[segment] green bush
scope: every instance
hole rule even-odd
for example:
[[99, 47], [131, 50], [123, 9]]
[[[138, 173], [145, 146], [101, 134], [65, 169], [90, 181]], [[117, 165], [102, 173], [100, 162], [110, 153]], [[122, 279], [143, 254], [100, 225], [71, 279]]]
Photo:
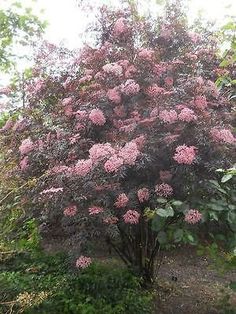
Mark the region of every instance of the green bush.
[[47, 256], [41, 253], [35, 255], [22, 253], [12, 256], [0, 263], [0, 303], [12, 302], [0, 305], [0, 311], [7, 311], [7, 306], [12, 305], [20, 312], [28, 314], [38, 313], [43, 314], [49, 313], [68, 314], [72, 313], [85, 314], [105, 313], [109, 314], [134, 313], [151, 313], [151, 295], [141, 289], [139, 280], [128, 271], [118, 264], [108, 265], [95, 263], [85, 270], [79, 272], [69, 268], [69, 264], [63, 255]]

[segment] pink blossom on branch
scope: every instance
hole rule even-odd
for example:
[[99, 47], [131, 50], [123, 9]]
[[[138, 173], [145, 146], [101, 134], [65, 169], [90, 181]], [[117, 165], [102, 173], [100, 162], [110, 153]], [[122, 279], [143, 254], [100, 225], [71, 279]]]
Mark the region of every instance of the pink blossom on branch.
[[121, 76], [123, 71], [122, 65], [121, 67], [119, 64], [115, 63], [110, 63], [105, 65], [104, 64], [103, 68], [102, 68], [104, 72], [108, 74], [112, 74], [116, 76]]
[[71, 205], [67, 207], [66, 207], [63, 212], [64, 216], [72, 217], [76, 215], [77, 211], [77, 209], [76, 205]]
[[186, 146], [185, 144], [180, 146], [179, 145], [176, 149], [176, 152], [173, 158], [177, 163], [182, 164], [187, 164], [189, 165], [193, 163], [196, 157], [196, 153], [197, 149], [195, 146]]
[[92, 169], [93, 165], [93, 163], [91, 159], [86, 159], [88, 160], [79, 160], [76, 165], [73, 169], [72, 173], [73, 173], [82, 177], [86, 176]]
[[94, 207], [90, 207], [88, 210], [89, 212], [89, 215], [96, 215], [103, 212], [104, 210], [104, 208], [96, 206], [92, 206]]
[[137, 193], [138, 198], [140, 203], [142, 203], [149, 200], [150, 194], [148, 189], [146, 188], [142, 188], [138, 190]]
[[89, 156], [92, 161], [96, 163], [97, 162], [103, 160], [104, 158], [108, 158], [115, 154], [115, 149], [113, 149], [110, 143], [106, 143], [104, 144], [95, 144], [90, 148], [89, 152]]
[[76, 267], [79, 268], [84, 269], [90, 266], [92, 262], [91, 258], [89, 257], [84, 256], [80, 256], [76, 261]]
[[140, 151], [139, 151], [136, 143], [132, 142], [129, 142], [131, 143], [127, 143], [123, 148], [121, 148], [118, 154], [118, 156], [122, 158], [124, 162], [124, 164], [133, 165], [134, 165], [137, 158], [140, 154]]
[[140, 50], [138, 54], [139, 57], [146, 60], [151, 61], [153, 57], [154, 51], [151, 49], [144, 48]]
[[167, 197], [172, 195], [173, 193], [173, 189], [169, 184], [163, 183], [155, 186], [155, 191], [158, 196]]
[[35, 147], [33, 142], [32, 142], [30, 138], [26, 138], [28, 139], [23, 140], [19, 148], [19, 150], [22, 155], [26, 155], [33, 150], [34, 150]]
[[124, 163], [123, 159], [119, 157], [116, 155], [115, 155], [111, 157], [105, 162], [104, 166], [105, 170], [105, 171], [109, 173], [113, 172], [117, 172]]
[[178, 118], [177, 112], [174, 110], [164, 110], [160, 112], [159, 116], [160, 120], [161, 120], [166, 123], [171, 123], [169, 124], [176, 122]]
[[125, 193], [121, 193], [117, 198], [116, 202], [114, 204], [115, 207], [120, 208], [125, 207], [127, 204], [129, 200], [129, 199], [126, 195]]
[[178, 116], [178, 118], [179, 120], [189, 122], [197, 120], [197, 116], [195, 115], [194, 111], [188, 108], [183, 108], [185, 109], [182, 109]]
[[89, 117], [90, 121], [91, 120], [93, 124], [100, 126], [104, 125], [106, 123], [106, 119], [103, 113], [100, 109], [94, 109], [90, 112]]
[[126, 32], [127, 34], [128, 28], [127, 23], [125, 19], [125, 18], [122, 17], [118, 19], [115, 23], [113, 28], [113, 32], [116, 37], [118, 37], [125, 34]]
[[226, 129], [221, 129], [213, 128], [210, 132], [210, 134], [213, 140], [216, 142], [231, 144], [235, 143], [236, 141], [236, 139], [230, 130]]
[[116, 104], [120, 104], [121, 100], [121, 96], [119, 91], [118, 88], [112, 88], [114, 89], [109, 89], [107, 93], [107, 95], [108, 99]]
[[139, 222], [140, 214], [135, 210], [128, 210], [123, 216], [124, 222], [127, 224], [138, 224]]
[[137, 94], [138, 92], [139, 94], [140, 88], [140, 87], [138, 83], [137, 83], [133, 80], [130, 79], [126, 81], [126, 83], [121, 85], [121, 89], [122, 93], [123, 93], [128, 96], [132, 96]]
[[28, 156], [25, 156], [20, 162], [20, 167], [21, 171], [26, 171], [28, 169], [29, 165], [29, 160]]
[[187, 223], [191, 224], [195, 224], [201, 220], [202, 219], [202, 215], [198, 210], [194, 209], [190, 209], [185, 215], [185, 219], [184, 219]]

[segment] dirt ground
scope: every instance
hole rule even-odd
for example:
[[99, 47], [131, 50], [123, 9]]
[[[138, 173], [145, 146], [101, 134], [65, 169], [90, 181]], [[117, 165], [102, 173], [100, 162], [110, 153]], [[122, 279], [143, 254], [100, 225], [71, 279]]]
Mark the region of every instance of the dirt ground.
[[163, 262], [158, 275], [157, 281], [159, 286], [156, 292], [157, 293], [156, 308], [155, 313], [162, 314], [215, 314], [222, 313], [220, 309], [224, 297], [226, 297], [230, 292], [230, 303], [235, 305], [235, 314], [236, 312], [236, 295], [231, 292], [226, 286], [232, 281], [236, 281], [236, 270], [229, 273], [221, 274], [217, 273], [217, 271], [213, 269], [206, 257], [198, 256], [195, 249], [191, 248], [181, 248], [174, 251], [164, 253]]

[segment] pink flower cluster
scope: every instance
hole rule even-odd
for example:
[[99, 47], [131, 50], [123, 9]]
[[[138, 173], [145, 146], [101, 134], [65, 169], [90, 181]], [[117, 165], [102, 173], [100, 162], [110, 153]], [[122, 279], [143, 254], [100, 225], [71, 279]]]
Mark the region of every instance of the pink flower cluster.
[[106, 161], [104, 165], [105, 171], [109, 173], [113, 172], [117, 172], [119, 169], [124, 163], [123, 159], [117, 156], [118, 155], [114, 155], [112, 156]]
[[139, 222], [140, 214], [135, 210], [128, 210], [123, 216], [124, 222], [128, 224], [138, 224]]
[[91, 265], [92, 261], [90, 257], [82, 256], [80, 256], [76, 261], [76, 267], [79, 268], [85, 269], [86, 268]]
[[137, 144], [133, 142], [130, 142], [126, 144], [125, 145], [123, 148], [121, 148], [118, 155], [123, 159], [124, 163], [130, 165], [134, 165], [136, 160], [140, 153], [140, 151], [138, 149]]
[[118, 19], [115, 23], [113, 29], [113, 34], [117, 37], [118, 37], [124, 34], [128, 31], [128, 27], [124, 18], [122, 17]]
[[96, 163], [97, 162], [102, 160], [105, 158], [111, 157], [114, 153], [115, 155], [115, 149], [112, 148], [110, 143], [107, 143], [103, 144], [95, 144], [90, 148], [89, 152], [89, 156], [92, 161]]
[[160, 120], [161, 120], [166, 123], [173, 123], [177, 121], [178, 117], [177, 112], [174, 110], [169, 110], [171, 111], [165, 110], [164, 110], [160, 112], [159, 116]]
[[122, 93], [123, 93], [128, 96], [132, 96], [136, 94], [140, 91], [140, 87], [139, 84], [134, 81], [135, 80], [130, 79], [126, 81], [124, 85], [123, 83], [121, 86], [121, 89]]
[[11, 129], [14, 125], [14, 123], [12, 119], [8, 119], [5, 124], [0, 130], [0, 132], [5, 131], [7, 131]]
[[199, 222], [201, 220], [202, 216], [202, 215], [198, 210], [194, 209], [190, 209], [185, 215], [185, 219], [184, 219], [187, 223], [191, 224], [195, 224]]
[[108, 99], [116, 104], [119, 104], [121, 101], [121, 96], [118, 88], [116, 87], [112, 89], [110, 89], [108, 90], [107, 95]]
[[204, 110], [207, 106], [207, 101], [205, 96], [197, 96], [194, 101], [196, 107], [200, 110]]
[[92, 170], [93, 164], [92, 160], [90, 159], [86, 159], [88, 160], [79, 160], [76, 165], [73, 169], [73, 173], [80, 176], [84, 177], [85, 176]]
[[20, 168], [22, 171], [26, 171], [28, 169], [29, 165], [29, 160], [28, 156], [25, 156], [20, 162]]
[[228, 144], [232, 144], [235, 143], [236, 140], [234, 136], [231, 132], [230, 130], [226, 129], [221, 129], [213, 128], [210, 132], [211, 135], [214, 141], [219, 142], [223, 142]]
[[118, 218], [114, 216], [109, 216], [111, 217], [107, 217], [103, 219], [103, 222], [107, 224], [115, 224], [120, 220]]
[[116, 202], [114, 204], [115, 207], [120, 208], [125, 207], [127, 204], [129, 200], [129, 199], [126, 195], [125, 193], [121, 193], [117, 198]]
[[195, 146], [186, 146], [185, 144], [180, 146], [179, 145], [176, 149], [176, 152], [173, 158], [177, 163], [182, 164], [187, 164], [189, 165], [193, 163], [196, 157], [196, 153], [197, 149]]
[[91, 207], [87, 210], [89, 210], [89, 215], [95, 215], [100, 213], [104, 211], [104, 208], [96, 206], [92, 206], [94, 207]]
[[160, 87], [156, 84], [152, 84], [154, 85], [149, 86], [146, 92], [149, 97], [158, 97], [160, 95], [164, 94], [165, 90], [165, 89]]
[[138, 198], [140, 203], [142, 203], [149, 200], [150, 194], [149, 195], [149, 190], [146, 188], [142, 188], [138, 190], [137, 193]]
[[28, 139], [23, 140], [19, 148], [21, 154], [24, 155], [25, 155], [32, 151], [35, 147], [34, 148], [34, 143], [32, 142], [30, 138], [26, 138]]
[[102, 69], [104, 69], [102, 70], [108, 74], [112, 74], [116, 76], [121, 76], [123, 71], [122, 65], [121, 67], [119, 64], [115, 63], [111, 63], [104, 65]]
[[56, 188], [52, 187], [52, 188], [44, 190], [41, 192], [40, 191], [40, 195], [49, 194], [54, 193], [63, 192], [63, 188]]
[[77, 212], [77, 208], [76, 205], [71, 205], [67, 207], [66, 207], [63, 212], [64, 216], [71, 217], [75, 216]]
[[172, 195], [173, 193], [173, 189], [169, 184], [163, 183], [155, 186], [155, 190], [156, 194], [163, 197], [167, 197]]
[[154, 53], [155, 52], [151, 49], [144, 48], [140, 50], [138, 54], [139, 57], [146, 60], [151, 61]]
[[188, 108], [183, 108], [185, 109], [182, 109], [178, 116], [179, 120], [187, 122], [189, 122], [193, 121], [197, 119], [197, 117], [194, 113], [194, 111]]
[[90, 112], [89, 117], [90, 121], [91, 120], [93, 124], [100, 126], [104, 125], [106, 123], [106, 119], [103, 113], [100, 109], [94, 109]]

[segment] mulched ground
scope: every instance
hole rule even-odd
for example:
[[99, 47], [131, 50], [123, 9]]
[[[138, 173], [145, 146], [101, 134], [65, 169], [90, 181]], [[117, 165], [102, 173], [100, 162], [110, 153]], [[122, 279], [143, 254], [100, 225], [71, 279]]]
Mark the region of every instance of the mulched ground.
[[227, 288], [228, 284], [232, 281], [236, 281], [236, 270], [224, 274], [220, 274], [214, 269], [206, 257], [198, 256], [194, 248], [181, 248], [173, 251], [164, 253], [163, 262], [159, 272], [157, 282], [159, 287], [156, 291], [157, 295], [155, 313], [162, 314], [213, 314], [224, 313], [221, 311], [223, 298], [230, 294], [230, 303], [235, 306], [235, 314], [236, 312], [236, 294], [232, 294], [231, 290]]

